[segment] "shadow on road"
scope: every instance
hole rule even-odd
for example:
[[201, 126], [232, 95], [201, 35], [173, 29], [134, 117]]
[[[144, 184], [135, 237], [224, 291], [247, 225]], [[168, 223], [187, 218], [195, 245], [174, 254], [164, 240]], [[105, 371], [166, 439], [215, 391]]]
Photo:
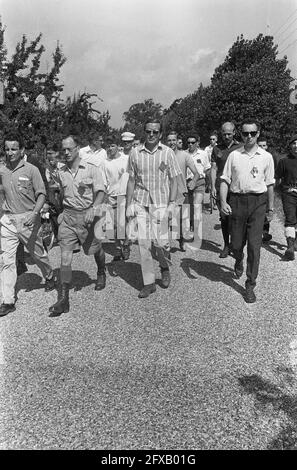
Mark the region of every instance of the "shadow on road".
[[[260, 407], [260, 411], [267, 414], [272, 411], [267, 407], [273, 405], [274, 410], [284, 412], [290, 421], [274, 439], [268, 444], [267, 449], [270, 450], [297, 450], [297, 396], [288, 394], [278, 386], [264, 379], [258, 375], [249, 375], [238, 378], [239, 383], [245, 393], [248, 394], [253, 395], [257, 401], [256, 406]], [[285, 368], [280, 372], [283, 381], [288, 383], [291, 387], [295, 380], [295, 375], [293, 370], [289, 368]]]
[[181, 260], [181, 267], [189, 279], [197, 278], [191, 274], [190, 269], [194, 270], [200, 276], [202, 276], [214, 282], [221, 282], [229, 286], [242, 295], [245, 293], [245, 289], [241, 286], [237, 284], [233, 278], [234, 274], [233, 269], [228, 267], [224, 265], [220, 265], [212, 262], [198, 261], [194, 260], [190, 258], [185, 258]]
[[201, 249], [207, 251], [218, 253], [222, 252], [221, 251], [221, 249], [217, 247], [221, 247], [221, 244], [214, 242], [210, 240], [203, 239], [202, 242]]
[[[17, 280], [16, 289], [16, 296], [20, 290], [25, 290], [26, 292], [30, 292], [34, 290], [44, 289], [44, 282], [43, 278], [39, 275], [35, 273], [31, 273], [27, 272], [19, 277]], [[79, 291], [83, 288], [92, 284], [95, 284], [96, 281], [91, 279], [88, 274], [82, 271], [76, 270], [72, 270], [72, 277], [71, 288], [75, 291]], [[57, 279], [59, 279], [59, 270], [58, 268], [54, 270], [54, 274]]]
[[142, 275], [140, 265], [137, 263], [126, 261], [119, 261], [115, 262], [111, 262], [106, 264], [108, 272], [111, 277], [118, 277], [122, 278], [125, 282], [135, 289], [139, 290], [143, 287], [142, 280]]
[[[284, 254], [282, 251], [282, 253], [276, 250], [284, 250], [285, 247], [286, 249], [286, 245], [283, 245], [273, 241], [268, 242], [270, 243], [262, 243], [262, 247], [266, 250], [272, 254], [282, 258]], [[273, 248], [276, 247], [277, 249]]]

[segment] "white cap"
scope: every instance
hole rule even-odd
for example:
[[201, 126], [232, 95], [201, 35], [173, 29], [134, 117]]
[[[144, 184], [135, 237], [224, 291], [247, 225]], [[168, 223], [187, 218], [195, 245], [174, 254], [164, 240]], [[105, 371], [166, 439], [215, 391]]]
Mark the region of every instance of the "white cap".
[[122, 142], [123, 141], [133, 141], [135, 137], [135, 134], [130, 132], [123, 132], [121, 135]]

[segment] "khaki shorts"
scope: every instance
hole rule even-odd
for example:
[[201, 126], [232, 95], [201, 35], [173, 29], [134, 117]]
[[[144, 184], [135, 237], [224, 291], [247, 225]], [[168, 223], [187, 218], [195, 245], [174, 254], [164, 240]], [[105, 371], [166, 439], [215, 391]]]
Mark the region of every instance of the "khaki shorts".
[[101, 241], [96, 238], [94, 232], [94, 227], [96, 220], [88, 226], [85, 222], [85, 217], [86, 211], [78, 211], [66, 209], [59, 215], [58, 220], [59, 225], [58, 234], [58, 240], [62, 251], [72, 251], [79, 250], [82, 245], [85, 254], [90, 255], [94, 254], [100, 250], [101, 246]]

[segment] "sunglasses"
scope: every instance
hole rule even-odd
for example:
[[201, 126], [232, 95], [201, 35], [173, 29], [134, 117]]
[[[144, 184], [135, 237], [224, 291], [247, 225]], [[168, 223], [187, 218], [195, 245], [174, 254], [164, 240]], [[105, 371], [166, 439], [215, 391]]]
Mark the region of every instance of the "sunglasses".
[[156, 130], [145, 130], [145, 133], [149, 135], [154, 134], [152, 135], [156, 135], [160, 133], [160, 131]]
[[189, 146], [190, 145], [193, 145], [197, 142], [195, 141], [188, 141]]
[[248, 132], [244, 131], [246, 132], [242, 132], [242, 135], [245, 137], [249, 137], [247, 136], [251, 135], [251, 137], [255, 137], [257, 135], [258, 131], [254, 131]]

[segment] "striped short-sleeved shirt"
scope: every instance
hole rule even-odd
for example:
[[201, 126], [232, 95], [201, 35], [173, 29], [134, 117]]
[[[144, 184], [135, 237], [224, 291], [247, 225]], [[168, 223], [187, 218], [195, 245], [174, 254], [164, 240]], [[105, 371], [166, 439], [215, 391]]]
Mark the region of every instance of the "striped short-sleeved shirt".
[[143, 145], [132, 149], [129, 159], [128, 168], [129, 175], [135, 179], [134, 200], [143, 206], [147, 207], [152, 204], [159, 206], [168, 205], [170, 192], [170, 180], [182, 173], [181, 172], [174, 153], [169, 147], [159, 143], [157, 147], [151, 152]]

